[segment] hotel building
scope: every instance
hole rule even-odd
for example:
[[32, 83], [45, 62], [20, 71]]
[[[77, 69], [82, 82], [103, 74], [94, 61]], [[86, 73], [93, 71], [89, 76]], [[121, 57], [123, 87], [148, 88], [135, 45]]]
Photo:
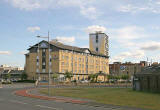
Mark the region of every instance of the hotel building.
[[[26, 59], [25, 70], [29, 77], [29, 79], [36, 79], [41, 76], [41, 80], [48, 80], [48, 77], [49, 69], [51, 74], [55, 73], [59, 74], [59, 79], [61, 80], [65, 80], [64, 75], [66, 71], [73, 73], [73, 77], [72, 80], [77, 80], [88, 79], [88, 75], [91, 74], [99, 73], [100, 71], [106, 74], [106, 75], [109, 74], [109, 67], [108, 46], [108, 36], [104, 33], [97, 33], [93, 34], [90, 34], [90, 48], [83, 48], [72, 46], [66, 45], [61, 43], [56, 40], [53, 40], [48, 43], [47, 41], [42, 41], [34, 45], [28, 49], [30, 53], [25, 54]], [[100, 77], [99, 81], [100, 80], [104, 80], [104, 77]], [[50, 59], [49, 56], [49, 50], [50, 52]], [[50, 45], [50, 51], [48, 48]]]

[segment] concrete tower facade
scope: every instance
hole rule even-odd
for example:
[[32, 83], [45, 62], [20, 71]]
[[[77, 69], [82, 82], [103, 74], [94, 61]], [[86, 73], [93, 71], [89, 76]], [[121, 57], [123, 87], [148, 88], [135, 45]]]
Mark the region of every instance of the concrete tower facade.
[[95, 51], [99, 53], [99, 54], [103, 54], [104, 55], [109, 56], [109, 48], [108, 37], [105, 33], [99, 32], [95, 32], [97, 33], [91, 33], [89, 36], [89, 46], [90, 44], [89, 48], [91, 51]]

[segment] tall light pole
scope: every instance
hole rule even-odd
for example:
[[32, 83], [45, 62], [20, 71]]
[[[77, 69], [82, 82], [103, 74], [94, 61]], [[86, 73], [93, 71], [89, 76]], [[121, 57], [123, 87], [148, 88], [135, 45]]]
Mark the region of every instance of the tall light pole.
[[[40, 52], [39, 43], [39, 39], [38, 41], [38, 80], [40, 80]], [[37, 37], [38, 37], [38, 36], [37, 35]]]
[[50, 42], [49, 30], [48, 32], [48, 36], [47, 37], [37, 36], [39, 38], [47, 38], [48, 40], [48, 94], [50, 97], [50, 82], [51, 84], [50, 77], [51, 77], [50, 72], [50, 45], [49, 40]]

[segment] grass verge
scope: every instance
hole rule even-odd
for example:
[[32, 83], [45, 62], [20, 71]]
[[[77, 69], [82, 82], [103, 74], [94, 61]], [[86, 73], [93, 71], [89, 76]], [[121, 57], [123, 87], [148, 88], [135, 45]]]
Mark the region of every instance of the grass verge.
[[[53, 88], [55, 89], [51, 89], [51, 95], [54, 96], [59, 96], [72, 97], [77, 98], [88, 99], [93, 100], [99, 103], [108, 104], [124, 106], [135, 107], [140, 108], [144, 108], [152, 110], [160, 110], [160, 94], [150, 93], [142, 92], [132, 91], [132, 89], [124, 88]], [[48, 94], [48, 89], [43, 89], [39, 91], [43, 94]]]

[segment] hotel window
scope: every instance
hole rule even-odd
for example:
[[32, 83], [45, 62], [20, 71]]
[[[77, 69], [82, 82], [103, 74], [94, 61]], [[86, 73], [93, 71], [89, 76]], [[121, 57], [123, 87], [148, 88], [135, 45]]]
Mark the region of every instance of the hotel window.
[[65, 73], [65, 70], [62, 70], [62, 73]]
[[45, 52], [45, 49], [41, 50], [44, 52]]
[[37, 74], [39, 71], [39, 69], [36, 69]]
[[98, 43], [98, 34], [96, 34], [96, 43]]
[[68, 56], [64, 56], [66, 57], [64, 58], [68, 60], [70, 58]]
[[79, 61], [81, 61], [81, 58], [79, 58]]
[[62, 55], [62, 59], [64, 59], [64, 55]]
[[98, 47], [96, 47], [96, 51], [98, 52]]
[[44, 65], [42, 65], [42, 69], [45, 69], [47, 67]]
[[64, 66], [64, 62], [61, 62], [61, 65]]
[[43, 74], [45, 71], [45, 69], [42, 69]]

